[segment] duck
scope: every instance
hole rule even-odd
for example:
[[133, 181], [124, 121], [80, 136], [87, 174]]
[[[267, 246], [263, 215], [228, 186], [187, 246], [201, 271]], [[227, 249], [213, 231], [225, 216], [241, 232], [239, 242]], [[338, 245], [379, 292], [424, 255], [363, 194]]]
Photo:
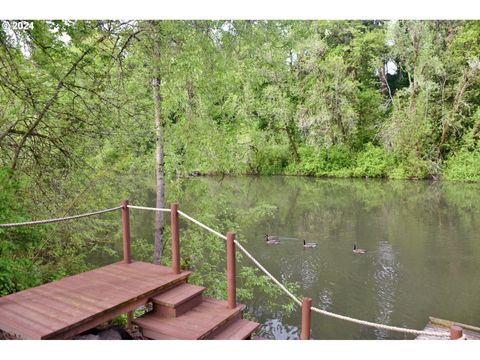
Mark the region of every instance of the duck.
[[304, 241], [303, 239], [303, 244], [304, 248], [313, 248], [317, 246], [317, 243], [306, 243], [305, 239]]
[[353, 249], [353, 253], [358, 254], [364, 254], [368, 251], [367, 250], [363, 249], [357, 249], [356, 244], [354, 244]]
[[265, 233], [265, 237], [267, 244], [278, 244], [280, 243], [279, 238], [278, 236], [270, 236], [266, 234]]

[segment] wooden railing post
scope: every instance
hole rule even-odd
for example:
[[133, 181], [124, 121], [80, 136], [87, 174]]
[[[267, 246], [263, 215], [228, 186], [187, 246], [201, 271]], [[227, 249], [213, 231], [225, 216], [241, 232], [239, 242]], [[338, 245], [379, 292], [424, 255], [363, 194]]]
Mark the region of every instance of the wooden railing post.
[[180, 267], [180, 253], [179, 230], [178, 206], [177, 203], [171, 203], [171, 225], [172, 247], [172, 269], [175, 274], [179, 274], [181, 272]]
[[227, 245], [226, 249], [227, 253], [227, 278], [228, 300], [228, 306], [231, 310], [236, 307], [236, 270], [235, 247], [235, 242], [234, 244], [235, 236], [235, 232], [227, 232]]
[[302, 323], [301, 336], [301, 340], [310, 340], [311, 324], [311, 313], [312, 299], [307, 297], [303, 299], [302, 306]]
[[452, 325], [450, 328], [450, 339], [453, 340], [459, 339], [463, 337], [463, 331], [462, 327], [456, 325]]
[[134, 318], [133, 315], [133, 311], [129, 311], [128, 313], [127, 311], [127, 328], [130, 330], [132, 330], [133, 327], [132, 326], [133, 324], [132, 323]]
[[123, 200], [122, 203], [122, 222], [123, 242], [124, 262], [127, 263], [131, 263], [131, 256], [130, 235], [130, 230], [129, 211], [128, 204], [129, 204], [128, 200]]

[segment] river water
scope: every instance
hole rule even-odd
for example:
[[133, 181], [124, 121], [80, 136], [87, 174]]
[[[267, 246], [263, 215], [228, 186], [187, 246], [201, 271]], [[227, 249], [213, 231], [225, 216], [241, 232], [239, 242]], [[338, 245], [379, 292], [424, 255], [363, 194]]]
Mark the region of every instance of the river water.
[[[269, 177], [199, 177], [185, 180], [175, 192], [181, 209], [194, 217], [200, 217], [203, 210], [218, 215], [214, 224], [219, 231], [224, 232], [234, 225], [238, 236], [250, 252], [279, 280], [298, 283], [298, 295], [311, 297], [315, 306], [340, 314], [374, 322], [422, 330], [430, 316], [480, 326], [480, 184], [470, 183], [449, 183], [422, 181], [388, 181], [357, 179], [323, 179], [273, 176]], [[279, 339], [298, 339], [301, 320], [300, 308], [288, 313], [266, 306], [268, 296], [257, 291], [254, 298], [244, 302], [251, 316], [262, 325], [262, 333], [267, 337]], [[312, 338], [317, 339], [400, 339], [413, 337], [344, 322], [313, 313], [312, 318]], [[133, 238], [140, 236], [153, 243], [153, 213], [135, 214], [135, 223], [132, 228]], [[145, 201], [151, 206], [155, 205], [153, 187], [132, 196], [136, 202]], [[281, 236], [280, 245], [267, 245], [264, 240], [264, 234]], [[353, 244], [368, 251], [363, 255], [352, 254]], [[317, 243], [317, 247], [309, 249], [303, 247], [303, 240]]]

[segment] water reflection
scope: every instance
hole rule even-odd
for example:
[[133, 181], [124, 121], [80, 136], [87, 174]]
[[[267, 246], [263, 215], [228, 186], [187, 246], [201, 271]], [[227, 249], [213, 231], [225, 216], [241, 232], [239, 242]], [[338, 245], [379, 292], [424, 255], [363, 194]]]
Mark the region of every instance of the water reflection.
[[[430, 315], [479, 326], [480, 322], [480, 288], [476, 286], [480, 264], [480, 184], [461, 184], [419, 181], [373, 181], [342, 179], [318, 179], [299, 177], [226, 177], [220, 182], [218, 178], [197, 178], [182, 182], [174, 198], [180, 202], [182, 210], [196, 217], [209, 214], [208, 223], [223, 231], [236, 226], [238, 236], [246, 246], [273, 275], [284, 282], [296, 281], [300, 285], [299, 294], [312, 297], [316, 306], [338, 313], [366, 320], [413, 328], [423, 328]], [[312, 336], [319, 339], [404, 339], [404, 335], [350, 324], [337, 320], [313, 315]], [[273, 313], [264, 294], [256, 293], [254, 299], [246, 301], [249, 311], [276, 338], [292, 338], [299, 335], [300, 311], [286, 316], [281, 312]], [[132, 226], [132, 234], [153, 242], [153, 228], [145, 225], [153, 220], [152, 214], [144, 214], [152, 218], [141, 221], [142, 226]], [[265, 233], [282, 237], [280, 245], [266, 245], [264, 238]], [[369, 251], [364, 255], [353, 255], [352, 248], [354, 243]], [[319, 244], [315, 249], [304, 249], [302, 239]], [[154, 205], [153, 196], [148, 205]]]
[[264, 322], [258, 335], [268, 339], [283, 340], [298, 340], [299, 338], [300, 331], [298, 327], [284, 324], [278, 319], [269, 319]]
[[[374, 322], [391, 325], [391, 314], [393, 313], [399, 274], [398, 269], [398, 265], [395, 260], [395, 255], [391, 246], [388, 242], [384, 241], [378, 243], [377, 251], [374, 254], [377, 265], [377, 269], [374, 274], [374, 284], [378, 307], [377, 314]], [[375, 329], [376, 338], [388, 338], [389, 335], [387, 331], [383, 329]]]

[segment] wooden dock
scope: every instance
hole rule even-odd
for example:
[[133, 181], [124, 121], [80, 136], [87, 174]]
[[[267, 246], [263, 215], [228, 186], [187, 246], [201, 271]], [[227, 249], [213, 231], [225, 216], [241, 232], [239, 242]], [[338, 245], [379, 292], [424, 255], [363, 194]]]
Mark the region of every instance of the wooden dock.
[[421, 335], [416, 338], [416, 340], [447, 340], [451, 339], [450, 334], [450, 328], [453, 326], [459, 327], [463, 330], [463, 335], [457, 340], [480, 340], [480, 328], [474, 326], [437, 318], [429, 317], [429, 321], [425, 327], [423, 331], [437, 332], [443, 336], [433, 336]]
[[132, 311], [148, 302], [154, 302], [154, 311], [134, 320], [147, 337], [154, 339], [215, 338], [238, 339], [249, 338], [259, 324], [242, 319], [244, 306], [239, 304], [235, 309], [229, 309], [224, 301], [203, 298], [203, 288], [186, 283], [191, 272], [182, 270], [178, 275], [168, 267], [141, 262], [120, 262], [22, 291], [0, 298], [0, 329], [23, 339], [67, 339], [101, 324], [122, 314]]

